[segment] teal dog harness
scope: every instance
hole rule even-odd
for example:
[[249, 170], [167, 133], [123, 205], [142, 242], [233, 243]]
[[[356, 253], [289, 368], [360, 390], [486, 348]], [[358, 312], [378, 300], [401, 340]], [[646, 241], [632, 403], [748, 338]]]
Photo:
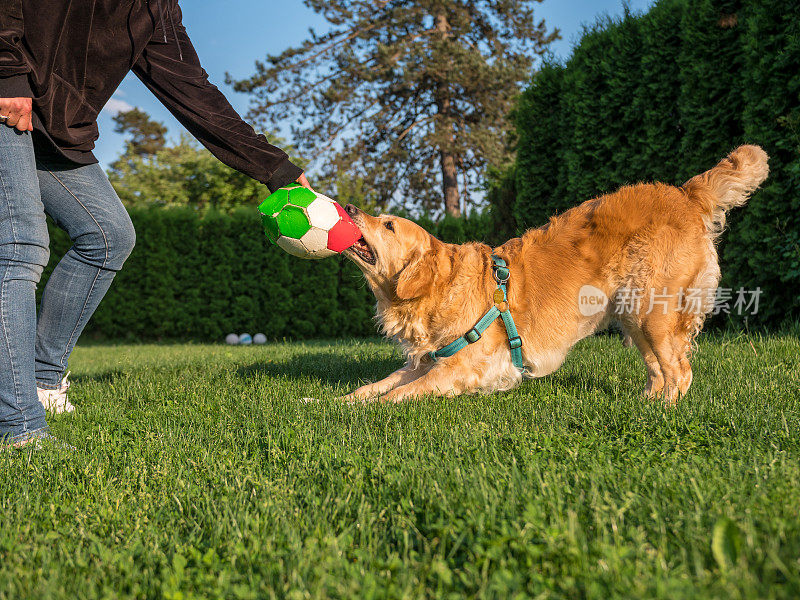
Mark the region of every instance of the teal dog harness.
[[522, 341], [518, 334], [514, 321], [509, 309], [507, 290], [507, 283], [510, 278], [510, 271], [505, 261], [492, 254], [492, 262], [493, 276], [498, 285], [493, 295], [494, 305], [478, 322], [475, 326], [464, 335], [442, 348], [428, 354], [434, 361], [438, 359], [452, 356], [467, 346], [480, 340], [483, 333], [499, 316], [502, 320], [506, 330], [513, 364], [521, 373], [525, 372], [522, 354]]

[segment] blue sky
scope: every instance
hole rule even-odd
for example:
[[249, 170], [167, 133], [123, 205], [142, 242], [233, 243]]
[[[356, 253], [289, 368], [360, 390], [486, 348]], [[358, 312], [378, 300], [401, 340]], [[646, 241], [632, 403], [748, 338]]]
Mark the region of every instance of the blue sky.
[[[206, 70], [212, 79], [227, 95], [234, 107], [243, 114], [248, 110], [249, 99], [246, 95], [234, 93], [224, 82], [226, 72], [230, 72], [235, 78], [245, 78], [254, 72], [253, 63], [270, 53], [274, 55], [306, 38], [309, 26], [324, 30], [326, 21], [305, 7], [302, 0], [228, 0], [224, 2], [212, 2], [208, 0], [181, 0], [184, 22]], [[136, 106], [168, 125], [171, 139], [177, 138], [183, 129], [134, 76], [128, 76], [102, 114], [99, 122], [101, 137], [97, 144], [96, 155], [104, 166], [114, 160], [123, 147], [123, 138], [114, 132], [111, 117], [116, 111]], [[578, 38], [582, 25], [591, 23], [601, 14], [618, 15], [624, 10], [622, 0], [546, 0], [536, 8], [536, 19], [544, 18], [549, 26], [561, 28], [563, 38], [552, 46], [553, 53], [566, 57]], [[635, 11], [646, 10], [654, 0], [629, 0], [628, 5]]]

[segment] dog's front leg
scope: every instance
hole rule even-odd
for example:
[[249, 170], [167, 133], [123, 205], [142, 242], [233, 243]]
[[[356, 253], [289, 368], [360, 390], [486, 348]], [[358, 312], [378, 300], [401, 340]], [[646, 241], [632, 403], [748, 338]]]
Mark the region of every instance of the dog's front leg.
[[463, 376], [459, 375], [460, 369], [447, 368], [443, 365], [437, 365], [422, 376], [404, 385], [398, 386], [380, 398], [380, 402], [400, 402], [411, 398], [428, 395], [443, 396], [455, 396], [467, 391]]
[[371, 384], [364, 385], [345, 397], [346, 400], [363, 400], [372, 398], [376, 398], [394, 389], [399, 386], [403, 386], [410, 383], [423, 376], [431, 369], [432, 364], [428, 363], [422, 363], [416, 366], [408, 362], [404, 367], [396, 371], [384, 379]]

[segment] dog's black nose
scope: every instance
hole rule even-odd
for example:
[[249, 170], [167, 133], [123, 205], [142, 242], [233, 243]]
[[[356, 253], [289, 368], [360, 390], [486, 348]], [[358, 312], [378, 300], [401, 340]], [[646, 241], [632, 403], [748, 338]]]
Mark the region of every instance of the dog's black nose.
[[347, 204], [344, 208], [348, 215], [352, 217], [356, 215], [359, 211], [357, 207], [352, 204]]

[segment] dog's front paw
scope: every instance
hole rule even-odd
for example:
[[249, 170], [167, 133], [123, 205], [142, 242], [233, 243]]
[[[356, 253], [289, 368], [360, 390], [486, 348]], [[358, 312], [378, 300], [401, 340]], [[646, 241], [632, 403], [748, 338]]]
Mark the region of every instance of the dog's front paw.
[[340, 397], [339, 399], [346, 404], [354, 405], [355, 404], [361, 404], [365, 403], [365, 400], [359, 398], [353, 393]]
[[379, 394], [370, 384], [359, 388], [353, 392], [347, 395], [342, 398], [345, 402], [353, 404], [354, 403], [363, 403], [376, 400], [379, 398]]

